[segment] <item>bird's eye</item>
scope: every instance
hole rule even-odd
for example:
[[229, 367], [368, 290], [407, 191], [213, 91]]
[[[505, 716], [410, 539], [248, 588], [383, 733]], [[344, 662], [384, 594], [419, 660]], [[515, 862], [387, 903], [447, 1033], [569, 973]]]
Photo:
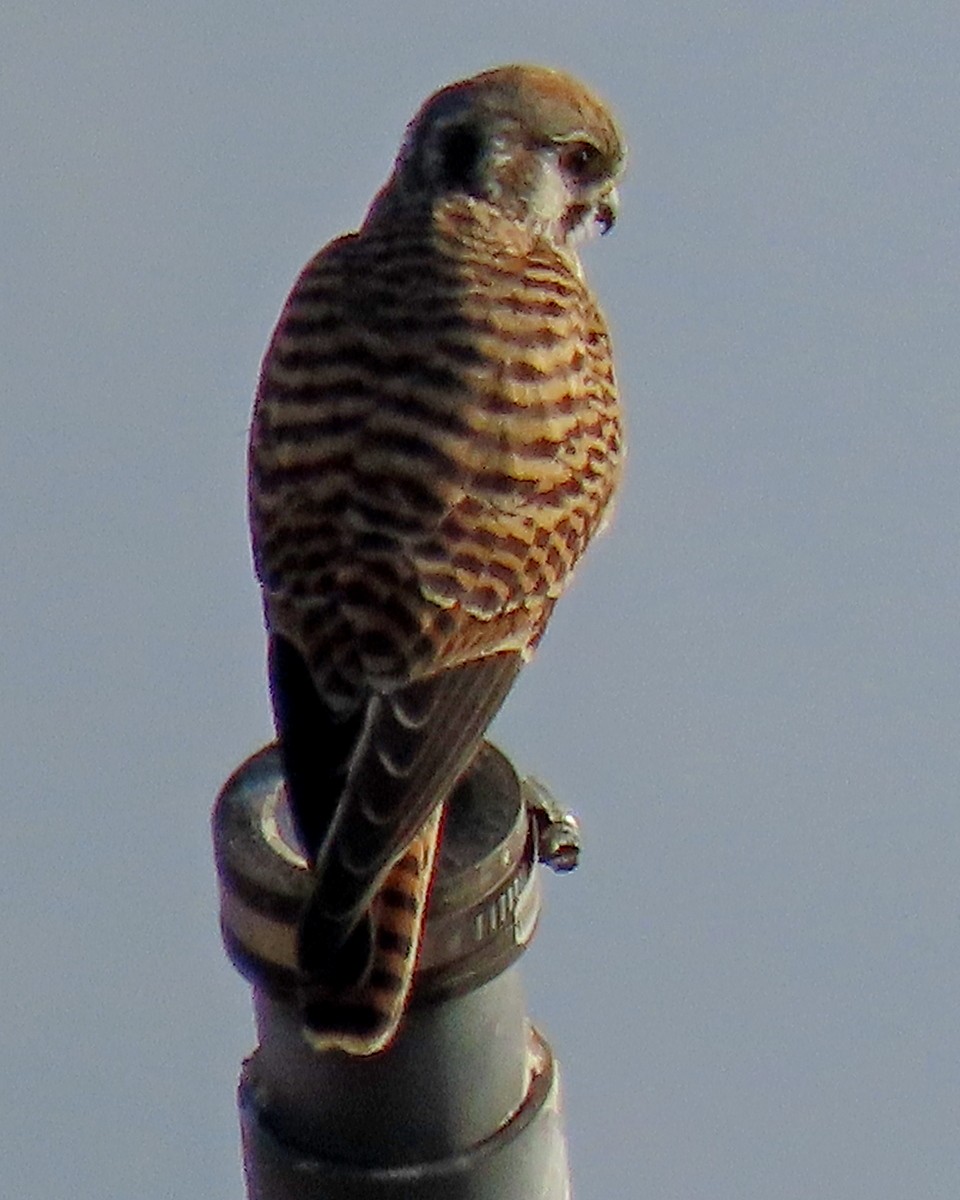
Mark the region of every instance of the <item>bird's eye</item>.
[[590, 141], [574, 141], [561, 146], [558, 161], [563, 172], [575, 181], [583, 181], [595, 178], [601, 173], [603, 156], [598, 147]]

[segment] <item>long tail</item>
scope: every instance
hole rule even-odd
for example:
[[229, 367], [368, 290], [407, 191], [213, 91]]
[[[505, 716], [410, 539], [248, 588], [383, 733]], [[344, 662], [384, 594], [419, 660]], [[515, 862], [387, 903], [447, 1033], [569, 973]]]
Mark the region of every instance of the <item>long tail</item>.
[[358, 983], [339, 989], [329, 986], [305, 984], [300, 994], [305, 1037], [316, 1050], [339, 1049], [353, 1055], [374, 1055], [391, 1041], [403, 1013], [414, 976], [421, 935], [440, 833], [441, 809], [437, 808], [384, 878], [365, 920], [364, 934], [372, 946], [369, 966]]

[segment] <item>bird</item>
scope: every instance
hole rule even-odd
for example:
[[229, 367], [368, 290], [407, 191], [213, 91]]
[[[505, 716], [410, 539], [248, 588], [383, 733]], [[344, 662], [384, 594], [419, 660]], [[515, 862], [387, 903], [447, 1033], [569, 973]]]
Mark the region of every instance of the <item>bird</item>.
[[409, 124], [389, 177], [357, 230], [331, 241], [305, 265], [283, 307], [261, 367], [250, 430], [248, 492], [252, 553], [263, 601], [270, 692], [287, 800], [312, 875], [297, 934], [298, 1002], [305, 1037], [314, 1048], [370, 1056], [391, 1044], [409, 997], [446, 800], [478, 752], [486, 728], [533, 651], [587, 543], [608, 518], [624, 459], [622, 426], [608, 326], [584, 277], [578, 245], [613, 226], [626, 150], [608, 106], [575, 77], [551, 68], [523, 64], [498, 67], [443, 87], [427, 99]]

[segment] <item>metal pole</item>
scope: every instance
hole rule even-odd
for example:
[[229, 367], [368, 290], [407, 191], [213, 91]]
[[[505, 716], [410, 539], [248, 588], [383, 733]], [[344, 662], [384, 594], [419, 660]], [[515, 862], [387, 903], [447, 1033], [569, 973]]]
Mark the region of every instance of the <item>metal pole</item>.
[[385, 1051], [367, 1058], [313, 1050], [301, 1035], [294, 995], [296, 924], [310, 881], [285, 812], [278, 754], [270, 745], [243, 764], [220, 793], [213, 820], [224, 941], [231, 958], [253, 986], [259, 1045], [242, 1069], [239, 1100], [248, 1200], [568, 1200], [569, 1185], [557, 1066], [549, 1046], [528, 1020], [517, 962], [534, 932], [539, 910], [538, 858], [563, 871], [576, 864], [577, 829], [535, 781], [520, 782], [503, 754], [486, 744], [474, 768], [448, 804], [442, 848], [412, 1000], [397, 1037]]

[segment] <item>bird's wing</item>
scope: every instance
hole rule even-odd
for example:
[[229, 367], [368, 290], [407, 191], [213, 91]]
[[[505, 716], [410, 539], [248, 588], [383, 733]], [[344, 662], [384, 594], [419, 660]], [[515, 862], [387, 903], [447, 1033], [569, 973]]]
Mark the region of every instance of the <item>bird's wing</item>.
[[315, 684], [313, 674], [299, 651], [284, 637], [274, 634], [268, 639], [268, 665], [271, 699], [281, 752], [289, 806], [303, 850], [310, 861], [315, 860], [332, 823], [339, 800], [345, 790], [351, 761], [363, 728], [364, 711], [344, 712], [333, 708], [323, 699]]
[[[357, 927], [391, 864], [400, 856], [470, 764], [484, 731], [509, 690], [523, 661], [518, 652], [501, 652], [445, 669], [386, 694], [373, 696], [367, 704], [364, 727], [351, 759], [346, 786], [315, 864], [316, 885], [301, 922], [300, 963], [309, 973], [321, 976]], [[369, 947], [358, 946], [354, 967], [365, 967]], [[351, 970], [351, 955], [338, 958], [337, 973]]]

